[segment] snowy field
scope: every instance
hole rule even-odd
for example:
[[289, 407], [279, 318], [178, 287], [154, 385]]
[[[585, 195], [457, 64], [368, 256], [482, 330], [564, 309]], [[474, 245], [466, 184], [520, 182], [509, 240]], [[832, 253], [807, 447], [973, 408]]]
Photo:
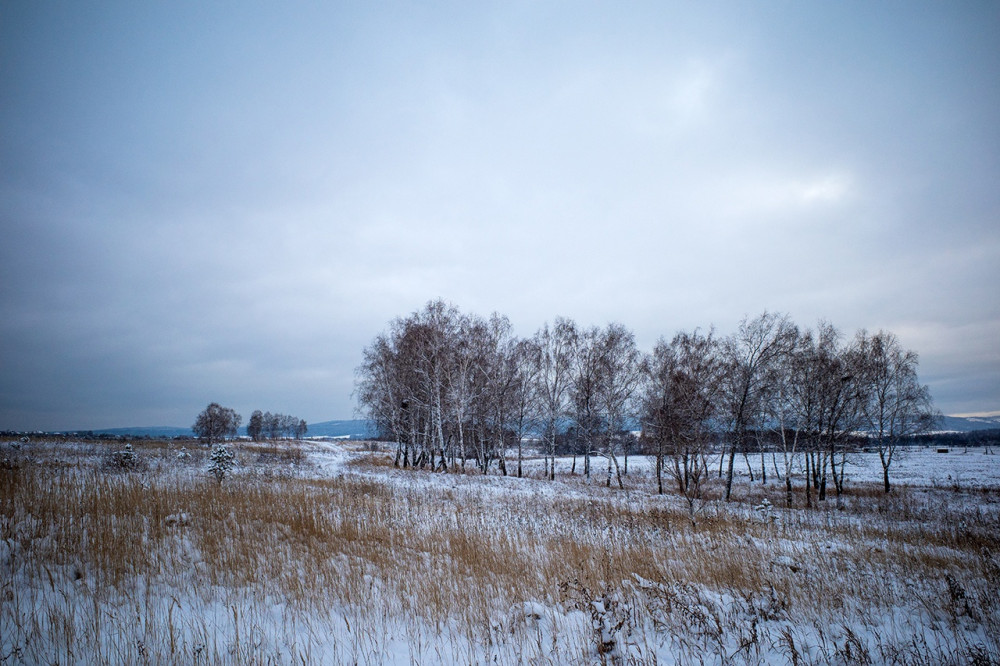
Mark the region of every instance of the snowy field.
[[[952, 448], [940, 453], [933, 447], [915, 447], [911, 449], [900, 449], [890, 467], [891, 483], [912, 486], [990, 488], [1000, 488], [1000, 457], [993, 455], [994, 451], [980, 448]], [[848, 463], [847, 474], [849, 481], [881, 483], [882, 469], [876, 453], [860, 454]]]
[[680, 496], [655, 494], [650, 459], [630, 456], [624, 491], [605, 487], [604, 460], [596, 459], [593, 479], [568, 474], [573, 460], [559, 459], [556, 482], [541, 480], [541, 460], [526, 461], [526, 478], [452, 474], [394, 469], [387, 451], [352, 442], [326, 442], [236, 447], [238, 467], [220, 484], [207, 474], [208, 452], [164, 443], [136, 444], [137, 462], [116, 466], [118, 444], [7, 442], [0, 449], [0, 664], [184, 663], [201, 664], [522, 664], [1000, 664], [1000, 457], [971, 450], [913, 449], [900, 458], [893, 469], [894, 493], [884, 496], [877, 454], [857, 454], [851, 462], [841, 510], [830, 500], [805, 510], [797, 482], [794, 507], [785, 509], [783, 487], [767, 457], [767, 485], [759, 480], [760, 457], [750, 457], [755, 481], [741, 459], [733, 502], [720, 502], [721, 483], [714, 475], [693, 525]]
[[[890, 480], [893, 486], [897, 484], [910, 487], [953, 488], [1000, 488], [1000, 454], [1000, 450], [979, 448], [952, 448], [940, 453], [936, 447], [899, 448], [890, 464]], [[846, 484], [881, 484], [883, 471], [877, 451], [850, 453], [847, 459]], [[649, 456], [629, 456], [629, 470], [645, 477], [653, 474], [655, 460]], [[780, 453], [764, 455], [764, 465], [769, 481], [775, 481], [784, 471]], [[735, 463], [735, 473], [746, 482], [750, 477], [747, 461], [739, 456]], [[755, 479], [759, 480], [761, 457], [759, 453], [747, 456]], [[563, 473], [570, 473], [572, 458], [560, 458], [556, 468]], [[796, 457], [792, 472], [800, 479], [802, 471], [801, 459]], [[710, 460], [710, 466], [717, 470], [721, 457], [713, 456]], [[539, 460], [533, 459], [528, 464], [531, 469], [541, 469]], [[597, 464], [606, 475], [606, 461], [599, 457]], [[579, 471], [583, 459], [578, 457], [577, 466]]]

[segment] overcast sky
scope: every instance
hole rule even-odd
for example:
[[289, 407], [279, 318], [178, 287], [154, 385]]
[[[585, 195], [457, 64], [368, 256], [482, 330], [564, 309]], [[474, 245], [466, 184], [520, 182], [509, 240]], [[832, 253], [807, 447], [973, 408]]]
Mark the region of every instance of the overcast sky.
[[730, 334], [744, 315], [782, 311], [804, 328], [826, 318], [845, 331], [889, 329], [921, 356], [920, 372], [941, 410], [951, 414], [1000, 410], [1000, 4], [994, 2], [368, 3], [127, 2], [5, 2], [0, 12], [0, 429], [64, 429], [189, 424], [210, 400], [248, 415], [255, 408], [290, 413], [311, 422], [354, 417], [354, 373], [364, 346], [391, 321], [440, 296], [468, 313], [506, 313], [521, 336], [561, 314], [586, 325], [621, 321], [648, 350], [658, 337], [699, 326]]

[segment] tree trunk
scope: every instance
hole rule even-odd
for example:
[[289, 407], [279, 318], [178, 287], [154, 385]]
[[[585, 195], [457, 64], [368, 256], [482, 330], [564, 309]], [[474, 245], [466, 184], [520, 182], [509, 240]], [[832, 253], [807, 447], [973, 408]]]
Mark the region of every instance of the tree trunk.
[[890, 491], [889, 470], [891, 459], [886, 457], [884, 444], [880, 442], [879, 450], [880, 460], [883, 470], [883, 475], [884, 491], [887, 495]]
[[737, 453], [736, 448], [736, 442], [735, 439], [731, 446], [728, 466], [727, 471], [725, 498], [726, 501], [730, 501], [734, 472], [734, 460]]
[[805, 485], [806, 505], [807, 509], [812, 507], [811, 485], [811, 471], [810, 467], [811, 459], [811, 454], [806, 453], [805, 458], [806, 465], [805, 468]]
[[462, 469], [464, 470], [466, 466], [467, 454], [464, 436], [464, 430], [461, 417], [459, 417], [458, 421], [459, 445], [462, 464]]
[[656, 473], [658, 493], [659, 495], [663, 495], [662, 469], [663, 465], [663, 457], [662, 446], [658, 447], [656, 462]]
[[553, 427], [553, 432], [551, 436], [550, 449], [550, 455], [551, 459], [550, 461], [549, 480], [554, 482], [555, 470], [555, 453], [556, 445], [555, 440], [554, 425]]

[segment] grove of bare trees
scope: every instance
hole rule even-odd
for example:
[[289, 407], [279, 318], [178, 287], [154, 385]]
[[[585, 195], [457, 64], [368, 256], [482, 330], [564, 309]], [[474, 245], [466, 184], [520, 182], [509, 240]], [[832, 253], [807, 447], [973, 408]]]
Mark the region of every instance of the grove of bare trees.
[[[210, 444], [236, 438], [243, 418], [234, 410], [213, 402], [206, 407], [197, 417], [192, 429], [197, 437], [204, 442]], [[307, 425], [305, 421], [296, 417], [282, 414], [263, 413], [259, 410], [254, 410], [247, 424], [247, 435], [252, 441], [274, 440], [286, 438], [301, 439], [307, 431]]]
[[902, 442], [932, 427], [936, 419], [928, 389], [918, 382], [916, 353], [903, 349], [893, 333], [860, 331], [851, 339], [825, 321], [812, 330], [799, 328], [787, 316], [768, 312], [742, 321], [734, 334], [720, 338], [713, 332], [678, 332], [670, 341], [662, 337], [649, 354], [638, 350], [632, 331], [620, 323], [584, 329], [566, 317], [544, 324], [532, 337], [517, 339], [507, 318], [494, 313], [489, 319], [460, 312], [456, 307], [437, 299], [405, 318], [397, 318], [365, 348], [357, 374], [357, 401], [383, 439], [396, 443], [395, 465], [449, 471], [473, 464], [482, 472], [508, 473], [508, 456], [516, 450], [516, 474], [521, 476], [525, 439], [544, 457], [545, 477], [554, 479], [558, 455], [572, 454], [571, 474], [577, 472], [577, 456], [581, 456], [584, 476], [597, 473], [602, 460], [605, 484], [624, 487], [629, 452], [636, 444], [655, 457], [657, 489], [663, 492], [665, 478], [687, 499], [693, 514], [711, 474], [725, 477], [724, 499], [731, 497], [735, 460], [743, 458], [753, 480], [767, 481], [768, 469], [783, 480], [791, 503], [793, 484], [802, 486], [807, 505], [826, 498], [830, 485], [841, 501], [849, 453], [863, 446], [879, 450], [886, 493], [890, 491], [890, 468]]
[[281, 414], [263, 413], [259, 410], [255, 410], [251, 415], [247, 427], [247, 436], [254, 441], [273, 440], [290, 438], [301, 439], [307, 431], [307, 425], [305, 421], [293, 416]]

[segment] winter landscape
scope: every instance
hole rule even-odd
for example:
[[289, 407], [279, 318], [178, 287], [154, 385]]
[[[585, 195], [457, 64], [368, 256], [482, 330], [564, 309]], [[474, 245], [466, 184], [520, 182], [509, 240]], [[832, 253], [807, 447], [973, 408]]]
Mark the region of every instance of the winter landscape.
[[526, 459], [523, 478], [467, 472], [450, 474], [392, 467], [392, 450], [368, 441], [240, 443], [221, 482], [212, 474], [208, 450], [189, 442], [71, 442], [29, 440], [3, 443], [0, 495], [0, 664], [180, 663], [541, 664], [633, 663], [638, 664], [990, 664], [1000, 655], [1000, 500], [1000, 464], [982, 448], [941, 452], [923, 446], [901, 453], [897, 488], [885, 495], [877, 454], [851, 454], [841, 509], [831, 499], [805, 510], [797, 486], [793, 509], [785, 508], [784, 483], [772, 474], [764, 485], [739, 467], [732, 501], [721, 501], [722, 479], [712, 477], [694, 525], [679, 494], [656, 495], [652, 458], [631, 456], [624, 491], [570, 472], [571, 458], [557, 458], [555, 482], [547, 480], [541, 457]]
[[117, 664], [834, 665], [1000, 666], [1000, 25], [1000, 2], [748, 1], [261, 2], [8, 0], [0, 3], [0, 666]]

